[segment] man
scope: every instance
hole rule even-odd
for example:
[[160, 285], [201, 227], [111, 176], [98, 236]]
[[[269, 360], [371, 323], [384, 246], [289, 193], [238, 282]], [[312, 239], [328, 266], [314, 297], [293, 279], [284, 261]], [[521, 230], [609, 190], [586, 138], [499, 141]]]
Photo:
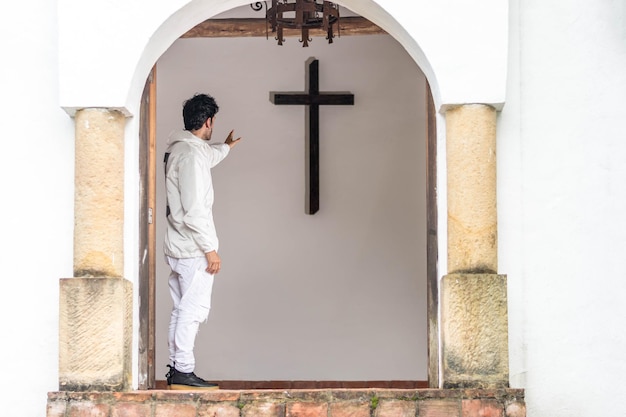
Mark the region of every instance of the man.
[[170, 293], [173, 301], [168, 338], [170, 368], [166, 376], [169, 389], [215, 389], [219, 387], [195, 375], [195, 359], [193, 351], [199, 324], [208, 318], [214, 275], [221, 270], [221, 261], [218, 252], [218, 240], [212, 214], [214, 195], [211, 173], [211, 169], [226, 157], [241, 138], [234, 139], [232, 130], [223, 144], [210, 145], [216, 114], [219, 108], [212, 96], [198, 93], [183, 104], [183, 116], [185, 130], [174, 132], [169, 137], [165, 160], [167, 211], [167, 226], [165, 234], [164, 252], [171, 271], [169, 282]]

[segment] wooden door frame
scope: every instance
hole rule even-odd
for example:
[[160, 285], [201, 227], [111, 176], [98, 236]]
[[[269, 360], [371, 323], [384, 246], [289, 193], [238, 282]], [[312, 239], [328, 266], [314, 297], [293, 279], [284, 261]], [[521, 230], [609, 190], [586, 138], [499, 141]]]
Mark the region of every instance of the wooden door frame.
[[438, 217], [437, 194], [437, 139], [436, 112], [430, 86], [427, 82], [427, 155], [426, 159], [427, 169], [427, 193], [426, 197], [427, 209], [427, 287], [428, 365], [428, 388], [439, 388], [439, 313], [438, 258]]
[[155, 262], [156, 230], [156, 165], [156, 65], [148, 76], [142, 96], [140, 108], [139, 157], [140, 179], [139, 244], [139, 350], [138, 366], [139, 382], [138, 387], [142, 390], [155, 388], [155, 371], [154, 362], [155, 358], [156, 296], [156, 266]]

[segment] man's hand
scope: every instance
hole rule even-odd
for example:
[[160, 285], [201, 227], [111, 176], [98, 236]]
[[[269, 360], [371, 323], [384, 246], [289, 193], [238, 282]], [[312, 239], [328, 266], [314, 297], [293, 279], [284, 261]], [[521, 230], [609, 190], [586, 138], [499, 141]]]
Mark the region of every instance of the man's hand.
[[206, 267], [206, 272], [213, 275], [217, 274], [220, 271], [221, 267], [221, 260], [219, 256], [216, 251], [212, 251], [210, 252], [206, 252], [205, 254], [208, 264], [207, 269]]
[[233, 139], [233, 136], [234, 130], [231, 130], [228, 136], [225, 141], [226, 144], [232, 149], [241, 139], [241, 137], [237, 138], [238, 139]]

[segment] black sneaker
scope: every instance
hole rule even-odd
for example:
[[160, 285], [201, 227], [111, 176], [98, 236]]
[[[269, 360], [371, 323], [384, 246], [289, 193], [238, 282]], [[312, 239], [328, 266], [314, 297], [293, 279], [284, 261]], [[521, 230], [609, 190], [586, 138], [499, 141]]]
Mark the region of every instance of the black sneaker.
[[175, 367], [168, 364], [167, 367], [170, 368], [168, 372], [165, 374], [168, 388], [169, 390], [172, 383], [172, 378], [176, 371]]
[[171, 390], [215, 390], [220, 388], [217, 384], [211, 383], [197, 376], [193, 372], [189, 373], [184, 373], [172, 368], [173, 372], [171, 376], [167, 382], [171, 382], [170, 387]]

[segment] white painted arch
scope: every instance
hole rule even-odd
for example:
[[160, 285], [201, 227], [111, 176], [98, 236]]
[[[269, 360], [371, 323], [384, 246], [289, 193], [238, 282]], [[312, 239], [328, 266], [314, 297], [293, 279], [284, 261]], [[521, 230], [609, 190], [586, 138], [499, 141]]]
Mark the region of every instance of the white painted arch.
[[[61, 107], [71, 116], [79, 109], [95, 107], [117, 109], [130, 118], [126, 127], [125, 172], [125, 276], [136, 284], [138, 251], [137, 245], [138, 179], [138, 150], [137, 141], [139, 126], [138, 112], [140, 99], [148, 74], [162, 54], [183, 34], [200, 22], [231, 9], [249, 4], [247, 0], [186, 0], [155, 2], [147, 0], [111, 0], [95, 3], [78, 0], [59, 0], [59, 99]], [[397, 40], [418, 65], [428, 80], [437, 109], [468, 103], [484, 103], [501, 110], [505, 100], [508, 36], [508, 4], [499, 0], [487, 0], [470, 5], [463, 0], [400, 2], [396, 0], [342, 0], [339, 4], [377, 24]], [[446, 213], [445, 190], [445, 136], [442, 129], [443, 123], [438, 123], [438, 208], [441, 213]], [[439, 216], [439, 259], [446, 259], [445, 216]], [[439, 265], [439, 274], [446, 274], [445, 265]], [[138, 318], [135, 310], [134, 328], [138, 328]], [[138, 351], [135, 340], [134, 361]], [[136, 290], [134, 305], [138, 305]]]
[[[59, 60], [60, 104], [71, 116], [78, 108], [101, 107], [118, 109], [130, 116], [134, 113], [147, 75], [156, 61], [179, 36], [202, 21], [230, 9], [248, 4], [247, 0], [186, 0], [155, 2], [147, 0], [112, 0], [94, 3], [77, 0], [59, 0]], [[384, 29], [402, 45], [423, 71], [429, 81], [437, 108], [455, 104], [474, 103], [490, 104], [499, 109], [504, 105], [507, 69], [508, 21], [508, 3], [497, 0], [485, 0], [478, 3], [461, 0], [400, 2], [396, 0], [342, 0], [340, 4], [367, 18]]]

